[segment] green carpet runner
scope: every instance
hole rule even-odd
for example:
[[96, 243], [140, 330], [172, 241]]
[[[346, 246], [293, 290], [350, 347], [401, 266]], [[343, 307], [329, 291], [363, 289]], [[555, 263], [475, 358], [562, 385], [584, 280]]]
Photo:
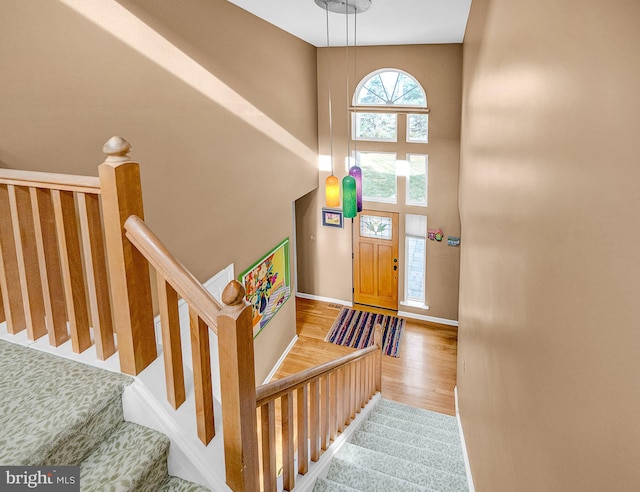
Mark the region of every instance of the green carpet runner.
[[458, 492], [468, 491], [465, 468], [456, 418], [446, 415], [415, 408], [387, 400], [380, 400], [362, 423], [349, 442], [344, 445], [332, 461], [326, 477], [316, 480], [314, 492], [341, 492], [364, 491], [371, 492], [396, 490], [400, 491]]
[[205, 492], [208, 488], [167, 475], [167, 458], [170, 440], [162, 434], [142, 426], [124, 421], [121, 398], [124, 387], [132, 382], [130, 377], [100, 369], [11, 343], [0, 341], [0, 465], [41, 466], [79, 465], [81, 491], [124, 491]]

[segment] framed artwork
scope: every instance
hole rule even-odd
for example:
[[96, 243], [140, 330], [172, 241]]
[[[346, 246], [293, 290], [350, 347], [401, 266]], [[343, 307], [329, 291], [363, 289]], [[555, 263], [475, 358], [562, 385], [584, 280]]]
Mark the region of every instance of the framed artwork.
[[322, 209], [322, 225], [325, 226], [332, 227], [343, 228], [343, 213], [341, 210], [329, 209]]
[[288, 237], [238, 277], [245, 288], [247, 301], [252, 305], [254, 337], [263, 329], [289, 297], [291, 293], [289, 263], [289, 238]]

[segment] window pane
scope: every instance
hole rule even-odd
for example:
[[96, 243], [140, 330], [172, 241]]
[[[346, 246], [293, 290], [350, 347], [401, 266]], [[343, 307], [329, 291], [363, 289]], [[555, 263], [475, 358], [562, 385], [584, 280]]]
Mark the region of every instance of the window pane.
[[366, 215], [362, 214], [360, 220], [360, 236], [387, 240], [392, 240], [392, 219], [387, 217]]
[[409, 114], [407, 117], [407, 142], [411, 142], [428, 143], [428, 114]]
[[406, 236], [407, 268], [406, 275], [407, 277], [405, 298], [409, 300], [420, 302], [424, 302], [425, 298], [425, 249], [426, 241], [424, 237]]
[[391, 153], [358, 152], [356, 156], [358, 163], [362, 170], [363, 182], [363, 200], [392, 203], [396, 203], [396, 173], [395, 169], [396, 163], [396, 153]]
[[423, 91], [417, 82], [412, 78], [404, 74], [400, 73], [398, 79], [395, 92], [393, 98], [393, 104], [398, 105], [413, 105], [426, 106], [426, 98]]
[[406, 256], [405, 279], [405, 299], [408, 301], [415, 301], [423, 304], [425, 300], [426, 257], [427, 216], [408, 214], [405, 217], [405, 250]]
[[420, 154], [408, 154], [407, 158], [410, 170], [407, 180], [406, 199], [408, 205], [427, 206], [428, 174], [428, 156]]
[[357, 140], [365, 140], [386, 141], [397, 142], [397, 114], [369, 113], [354, 113], [355, 122], [354, 126], [355, 132], [354, 138]]

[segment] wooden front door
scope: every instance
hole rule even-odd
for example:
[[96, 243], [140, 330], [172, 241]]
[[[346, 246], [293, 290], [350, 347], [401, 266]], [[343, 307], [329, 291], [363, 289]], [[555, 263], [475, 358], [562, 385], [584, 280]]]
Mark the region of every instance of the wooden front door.
[[398, 310], [398, 213], [391, 212], [363, 211], [354, 219], [353, 256], [354, 303], [379, 307], [387, 309]]

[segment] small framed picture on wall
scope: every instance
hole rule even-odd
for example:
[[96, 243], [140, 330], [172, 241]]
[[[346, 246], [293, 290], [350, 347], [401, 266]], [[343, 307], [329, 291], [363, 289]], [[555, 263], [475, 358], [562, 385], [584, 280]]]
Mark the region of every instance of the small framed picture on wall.
[[322, 226], [332, 227], [343, 228], [343, 213], [341, 210], [329, 209], [322, 209]]

